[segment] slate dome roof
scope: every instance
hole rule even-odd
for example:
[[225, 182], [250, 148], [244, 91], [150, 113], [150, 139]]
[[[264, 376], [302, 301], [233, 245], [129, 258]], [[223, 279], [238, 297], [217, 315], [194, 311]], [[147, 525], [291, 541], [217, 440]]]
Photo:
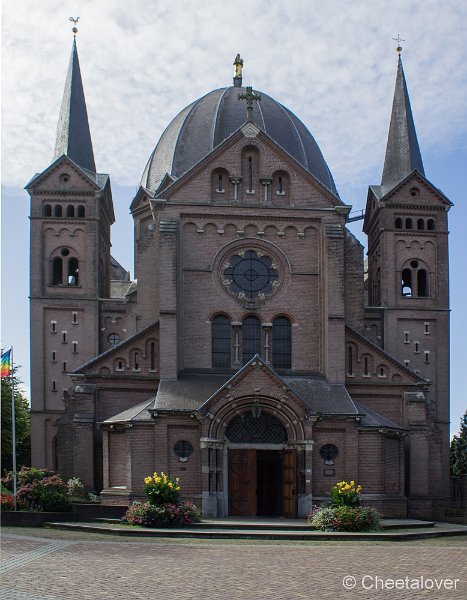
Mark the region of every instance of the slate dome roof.
[[[175, 117], [165, 130], [150, 157], [143, 173], [141, 185], [154, 194], [166, 173], [177, 179], [201, 160], [247, 121], [245, 102], [238, 100], [238, 93], [245, 93], [245, 88], [234, 86], [214, 90], [190, 104]], [[291, 111], [269, 96], [261, 92], [261, 102], [255, 102], [253, 114], [255, 124], [292, 156], [327, 188], [337, 196], [337, 190], [330, 171], [317, 143], [306, 127]]]

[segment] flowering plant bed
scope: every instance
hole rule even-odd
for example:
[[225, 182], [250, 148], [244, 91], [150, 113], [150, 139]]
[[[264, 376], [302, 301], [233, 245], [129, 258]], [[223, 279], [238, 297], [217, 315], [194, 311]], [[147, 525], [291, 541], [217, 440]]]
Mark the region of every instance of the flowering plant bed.
[[196, 506], [190, 502], [181, 502], [178, 504], [167, 504], [155, 506], [147, 502], [143, 503], [136, 501], [129, 507], [122, 520], [122, 523], [132, 525], [138, 525], [146, 527], [160, 528], [173, 527], [181, 527], [189, 525], [196, 522], [200, 522], [200, 513]]
[[380, 518], [377, 510], [372, 507], [360, 507], [360, 503], [362, 487], [353, 481], [349, 483], [343, 481], [338, 483], [331, 488], [331, 500], [330, 504], [322, 507], [313, 507], [308, 516], [308, 524], [318, 530], [327, 531], [349, 532], [378, 531], [381, 529], [380, 522]]
[[200, 521], [200, 511], [192, 502], [180, 501], [180, 490], [179, 479], [167, 474], [155, 472], [152, 476], [148, 476], [144, 480], [146, 493], [148, 500], [144, 502], [134, 501], [127, 511], [122, 519], [122, 523], [126, 524], [157, 528], [172, 527], [182, 527]]

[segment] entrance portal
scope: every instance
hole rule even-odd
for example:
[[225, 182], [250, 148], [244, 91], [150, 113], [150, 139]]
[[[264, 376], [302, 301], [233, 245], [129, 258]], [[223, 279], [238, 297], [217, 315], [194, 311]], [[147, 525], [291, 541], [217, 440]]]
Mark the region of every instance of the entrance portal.
[[236, 449], [230, 448], [229, 453], [229, 515], [236, 516], [282, 516], [295, 519], [297, 515], [297, 450], [274, 450]]

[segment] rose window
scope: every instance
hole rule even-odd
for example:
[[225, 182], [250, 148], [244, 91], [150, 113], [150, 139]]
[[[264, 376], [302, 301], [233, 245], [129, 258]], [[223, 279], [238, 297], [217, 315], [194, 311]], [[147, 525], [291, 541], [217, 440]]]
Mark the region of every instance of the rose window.
[[243, 252], [239, 252], [229, 258], [223, 271], [224, 285], [234, 294], [239, 296], [240, 298], [248, 300], [263, 299], [270, 295], [279, 285], [278, 280], [279, 276], [277, 266], [270, 257], [254, 250], [248, 250]]

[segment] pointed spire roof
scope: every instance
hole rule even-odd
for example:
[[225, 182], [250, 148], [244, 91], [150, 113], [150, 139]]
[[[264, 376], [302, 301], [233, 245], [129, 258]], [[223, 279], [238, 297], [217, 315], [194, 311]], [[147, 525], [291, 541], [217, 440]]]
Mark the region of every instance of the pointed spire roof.
[[54, 160], [65, 154], [79, 166], [95, 173], [96, 170], [83, 87], [76, 44], [74, 39], [58, 123], [54, 156]]
[[424, 176], [424, 169], [416, 132], [401, 58], [399, 53], [398, 66], [392, 110], [384, 165], [381, 185], [392, 187], [401, 181], [415, 169]]

